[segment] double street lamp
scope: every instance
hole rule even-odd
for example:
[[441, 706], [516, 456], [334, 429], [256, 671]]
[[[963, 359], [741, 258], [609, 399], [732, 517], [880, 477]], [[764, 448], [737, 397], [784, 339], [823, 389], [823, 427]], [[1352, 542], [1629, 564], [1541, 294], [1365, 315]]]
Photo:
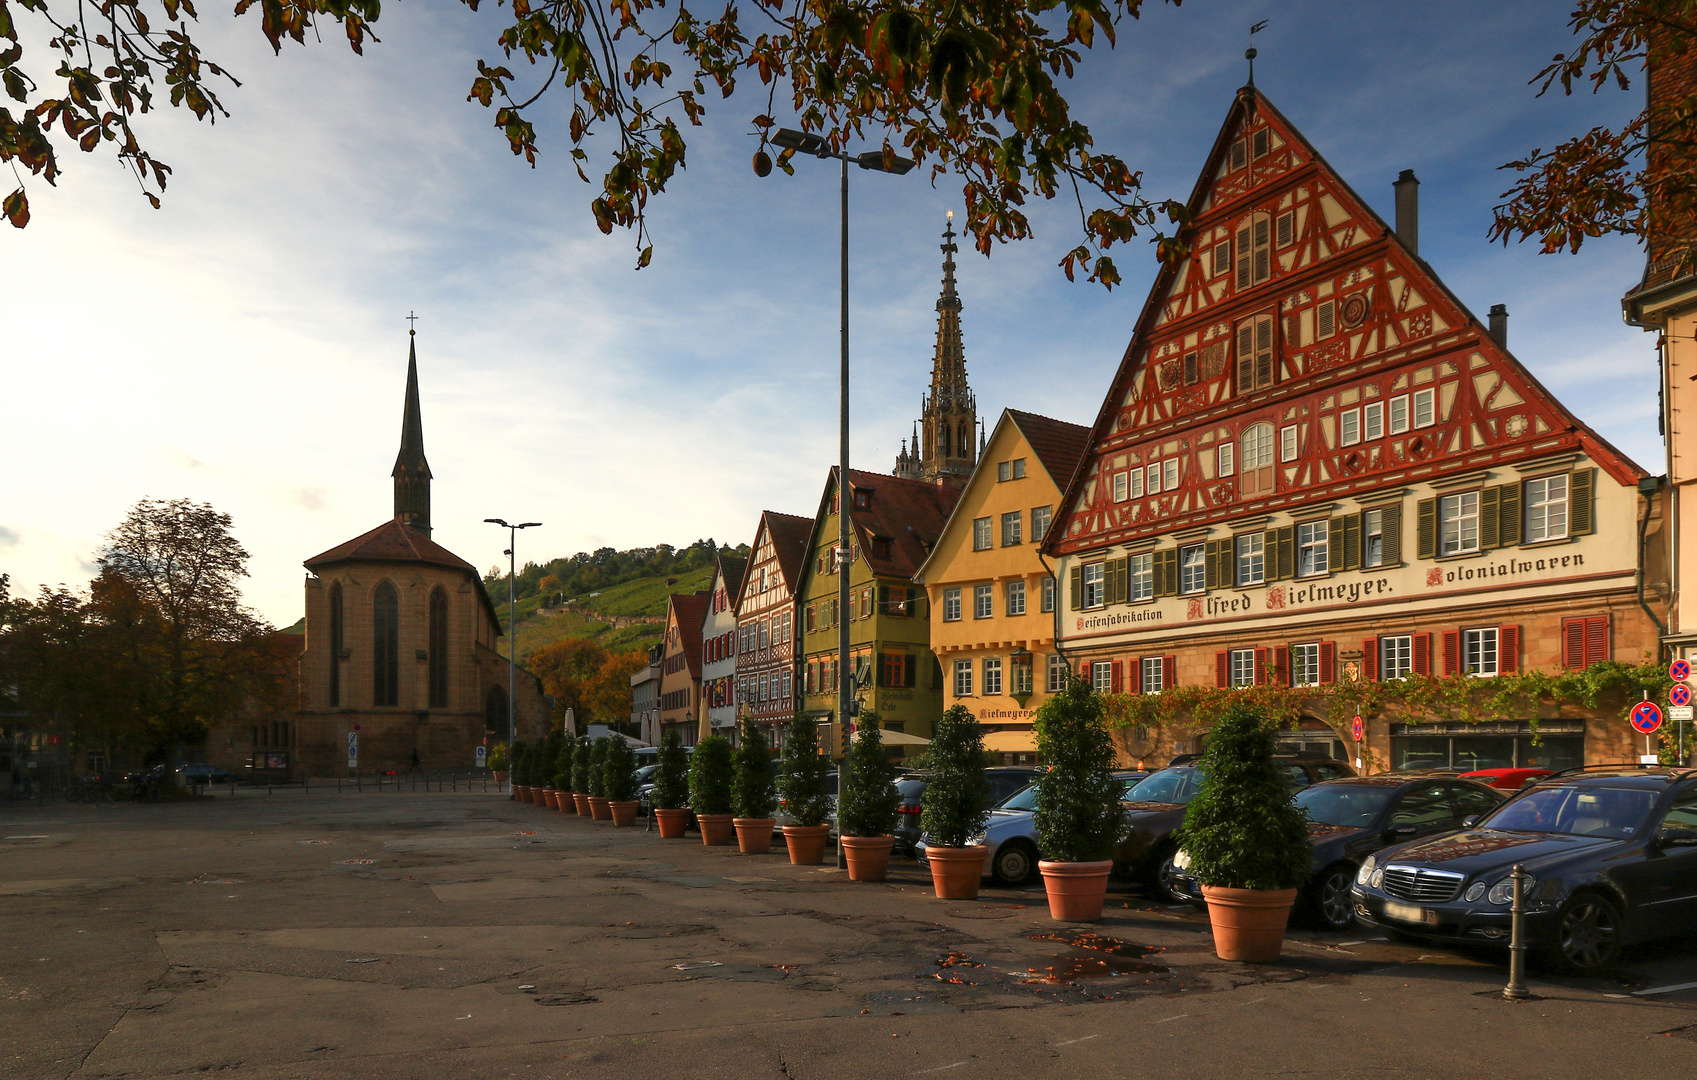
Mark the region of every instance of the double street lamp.
[[489, 518], [483, 520], [509, 529], [509, 548], [503, 553], [508, 555], [510, 560], [509, 577], [509, 689], [508, 702], [509, 722], [508, 743], [509, 765], [509, 793], [512, 789], [512, 773], [510, 757], [516, 736], [516, 616], [516, 531], [539, 526], [543, 523], [534, 522], [511, 524], [500, 518]]

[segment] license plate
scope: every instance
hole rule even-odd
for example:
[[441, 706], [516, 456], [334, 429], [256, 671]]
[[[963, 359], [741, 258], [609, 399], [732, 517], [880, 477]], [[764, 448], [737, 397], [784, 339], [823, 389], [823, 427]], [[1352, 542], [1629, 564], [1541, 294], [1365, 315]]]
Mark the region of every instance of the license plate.
[[1387, 900], [1382, 911], [1385, 917], [1403, 922], [1427, 925], [1438, 925], [1437, 912], [1415, 905], [1405, 904]]

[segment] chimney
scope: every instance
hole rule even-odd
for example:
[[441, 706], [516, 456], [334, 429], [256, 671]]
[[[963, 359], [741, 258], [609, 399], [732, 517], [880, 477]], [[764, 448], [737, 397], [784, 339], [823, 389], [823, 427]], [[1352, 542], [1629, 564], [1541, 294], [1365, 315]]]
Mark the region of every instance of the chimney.
[[1418, 181], [1412, 169], [1403, 169], [1393, 186], [1395, 193], [1395, 232], [1412, 254], [1418, 254]]
[[1504, 304], [1498, 303], [1491, 307], [1488, 314], [1489, 335], [1503, 349], [1507, 350], [1507, 327], [1509, 314]]

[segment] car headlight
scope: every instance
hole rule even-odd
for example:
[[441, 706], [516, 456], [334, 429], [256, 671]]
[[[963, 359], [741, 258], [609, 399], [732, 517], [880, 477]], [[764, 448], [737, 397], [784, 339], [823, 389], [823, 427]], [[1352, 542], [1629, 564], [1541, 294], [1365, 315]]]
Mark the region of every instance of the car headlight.
[[968, 837], [966, 846], [980, 846], [984, 844], [986, 839], [986, 833], [980, 832]]
[[1172, 862], [1174, 869], [1183, 871], [1189, 869], [1191, 864], [1191, 859], [1187, 851], [1181, 849], [1174, 854]]
[[[1504, 906], [1512, 904], [1513, 884], [1513, 877], [1506, 877], [1492, 886], [1488, 894], [1488, 898], [1491, 903]], [[1530, 895], [1535, 883], [1534, 877], [1526, 876], [1522, 890], [1523, 895]]]
[[1376, 866], [1376, 859], [1370, 854], [1359, 868], [1355, 879], [1356, 885], [1367, 886]]
[[1381, 886], [1386, 871], [1382, 867], [1374, 870], [1370, 880], [1371, 887], [1377, 888]]
[[1463, 898], [1468, 902], [1473, 903], [1477, 902], [1484, 895], [1486, 887], [1483, 882], [1474, 882], [1466, 891]]

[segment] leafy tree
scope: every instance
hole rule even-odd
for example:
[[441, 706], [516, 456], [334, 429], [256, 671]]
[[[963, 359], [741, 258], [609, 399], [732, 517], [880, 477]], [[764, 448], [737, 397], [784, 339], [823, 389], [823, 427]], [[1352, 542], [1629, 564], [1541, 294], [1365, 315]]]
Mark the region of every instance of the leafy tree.
[[[1672, 251], [1651, 250], [1652, 259], [1669, 259], [1680, 273], [1696, 270], [1697, 206], [1697, 92], [1680, 95], [1649, 94], [1646, 107], [1618, 128], [1596, 127], [1546, 150], [1540, 148], [1502, 167], [1521, 174], [1495, 209], [1490, 238], [1501, 241], [1535, 239], [1544, 253], [1577, 252], [1586, 238], [1615, 234], [1644, 237], [1679, 236], [1683, 241]], [[1533, 79], [1540, 97], [1559, 84], [1565, 95], [1588, 83], [1593, 94], [1612, 86], [1628, 90], [1634, 74], [1648, 66], [1683, 64], [1697, 40], [1697, 9], [1687, 0], [1577, 0], [1568, 24], [1581, 41], [1572, 51], [1557, 54]]]
[[588, 782], [588, 794], [598, 797], [606, 797], [605, 774], [605, 767], [609, 746], [610, 736], [602, 736], [591, 743], [587, 778]]
[[1118, 797], [1122, 788], [1112, 775], [1115, 759], [1114, 743], [1104, 721], [1102, 696], [1081, 679], [1072, 678], [1061, 692], [1048, 697], [1038, 710], [1034, 721], [1040, 759], [1050, 767], [1038, 776], [1034, 822], [1039, 835], [1039, 846], [1048, 859], [1059, 862], [1089, 862], [1109, 859], [1124, 829], [1124, 813]]
[[1293, 790], [1283, 770], [1274, 760], [1276, 746], [1271, 726], [1259, 711], [1241, 704], [1228, 708], [1213, 728], [1198, 767], [1204, 774], [1201, 788], [1185, 811], [1183, 846], [1189, 855], [1193, 874], [1203, 883], [1217, 887], [1263, 890], [1299, 888], [1310, 875], [1312, 852], [1306, 814], [1294, 805]]
[[606, 744], [602, 765], [602, 782], [603, 792], [610, 801], [628, 801], [634, 798], [635, 791], [634, 774], [637, 766], [634, 754], [626, 740], [618, 735], [609, 735], [603, 738]]
[[733, 812], [733, 785], [734, 763], [733, 751], [728, 739], [718, 735], [711, 735], [699, 741], [690, 757], [689, 780], [690, 805], [696, 814], [724, 814]]
[[667, 727], [662, 735], [657, 756], [657, 767], [653, 775], [654, 787], [651, 796], [654, 806], [660, 809], [682, 809], [689, 799], [690, 759], [683, 747], [679, 728]]
[[817, 826], [826, 823], [830, 812], [830, 802], [826, 784], [831, 762], [820, 752], [817, 721], [799, 713], [788, 725], [782, 754], [783, 770], [778, 782], [785, 812], [800, 826]]
[[487, 767], [493, 772], [506, 772], [509, 762], [508, 748], [505, 743], [497, 743], [489, 749], [486, 760]]
[[544, 692], [556, 698], [556, 719], [562, 718], [569, 707], [580, 724], [592, 720], [610, 723], [622, 722], [629, 718], [632, 694], [629, 677], [647, 664], [647, 654], [639, 650], [614, 652], [592, 639], [567, 637], [551, 642], [531, 655], [525, 665], [542, 680]]
[[895, 786], [897, 772], [882, 745], [880, 717], [875, 710], [863, 709], [857, 719], [857, 730], [842, 770], [838, 811], [838, 826], [843, 836], [872, 837], [893, 835], [899, 812], [900, 796]]
[[983, 729], [968, 708], [958, 704], [946, 711], [934, 728], [927, 761], [927, 784], [921, 796], [921, 831], [935, 844], [947, 847], [965, 847], [981, 836], [989, 819], [990, 791], [985, 771], [989, 759], [983, 744]]
[[[488, 109], [512, 152], [534, 165], [541, 147], [533, 112], [550, 89], [570, 95], [569, 152], [580, 177], [589, 183], [587, 141], [604, 128], [613, 141], [590, 211], [600, 230], [634, 228], [639, 267], [652, 258], [644, 210], [685, 164], [684, 127], [701, 125], [713, 92], [728, 98], [744, 73], [755, 75], [766, 92], [751, 125], [761, 138], [754, 169], [764, 175], [773, 165], [766, 147], [781, 99], [805, 131], [825, 133], [835, 150], [867, 137], [931, 166], [933, 180], [951, 170], [963, 178], [967, 221], [980, 250], [1032, 234], [1022, 206], [1031, 195], [1077, 202], [1083, 241], [1061, 261], [1069, 277], [1079, 268], [1110, 287], [1120, 279], [1105, 249], [1154, 224], [1159, 210], [1176, 219], [1182, 207], [1151, 202], [1141, 191], [1141, 175], [1116, 156], [1098, 151], [1088, 127], [1074, 116], [1061, 91], [1099, 35], [1113, 45], [1119, 20], [1139, 15], [1143, 0], [1068, 0], [1064, 21], [1047, 0], [827, 0], [802, 6], [755, 0], [750, 11], [734, 0], [706, 11], [654, 0], [513, 0], [511, 22], [496, 39], [500, 60], [479, 59], [468, 97]], [[170, 102], [210, 121], [229, 114], [219, 94], [236, 85], [234, 76], [193, 42], [196, 7], [171, 0], [115, 0], [91, 9], [62, 0], [18, 0], [17, 9], [35, 24], [20, 37], [6, 0], [0, 2], [0, 79], [22, 113], [0, 110], [0, 162], [15, 161], [52, 184], [60, 171], [53, 127], [87, 153], [108, 145], [136, 177], [146, 198], [156, 207], [171, 170], [144, 146], [134, 124], [155, 104], [155, 87], [170, 86]], [[318, 36], [322, 24], [340, 24], [351, 49], [361, 54], [379, 16], [379, 0], [295, 0], [260, 4], [262, 32], [274, 50]], [[29, 206], [21, 185], [3, 204], [14, 226], [28, 223]], [[788, 149], [777, 157], [778, 168], [791, 171]], [[750, 18], [761, 26], [751, 38], [743, 26]], [[236, 14], [248, 12], [253, 0], [237, 0]], [[40, 60], [34, 42], [49, 41]]]
[[735, 756], [735, 785], [733, 793], [734, 812], [737, 817], [748, 819], [766, 819], [772, 817], [776, 807], [776, 798], [771, 755], [764, 734], [752, 719], [744, 719]]

